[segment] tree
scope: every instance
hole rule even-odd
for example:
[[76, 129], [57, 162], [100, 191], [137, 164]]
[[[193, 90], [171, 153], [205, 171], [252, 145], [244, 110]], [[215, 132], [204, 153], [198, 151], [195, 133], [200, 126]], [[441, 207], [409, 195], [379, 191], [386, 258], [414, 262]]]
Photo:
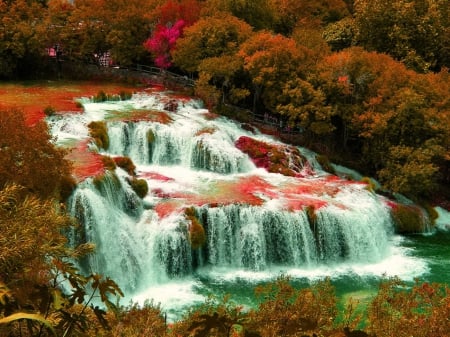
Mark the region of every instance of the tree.
[[43, 198], [63, 198], [68, 196], [67, 193], [74, 184], [71, 175], [71, 165], [64, 159], [65, 153], [62, 149], [58, 149], [54, 146], [48, 133], [46, 124], [43, 120], [32, 127], [26, 124], [23, 112], [15, 110], [0, 111], [0, 156], [2, 164], [0, 168], [0, 189], [8, 184], [14, 183], [24, 187], [30, 192], [35, 194]]
[[158, 25], [152, 37], [145, 42], [144, 45], [145, 48], [155, 55], [154, 61], [157, 66], [164, 69], [169, 68], [172, 64], [170, 57], [170, 52], [175, 46], [176, 42], [181, 35], [183, 30], [185, 26], [185, 22], [182, 20], [177, 20], [173, 26], [168, 26]]
[[61, 38], [60, 42], [68, 59], [86, 62], [98, 62], [98, 57], [102, 56], [111, 49], [111, 45], [108, 41], [107, 37], [111, 28], [111, 17], [107, 10], [107, 3], [103, 0], [75, 0], [73, 9], [68, 18], [68, 22], [65, 26], [61, 28], [60, 36]]
[[399, 145], [390, 147], [384, 167], [379, 172], [379, 177], [384, 186], [393, 192], [400, 193], [407, 195], [417, 200], [419, 198], [429, 198], [437, 187], [437, 179], [436, 175], [440, 168], [433, 162], [434, 157], [438, 154], [438, 150], [432, 147], [424, 147], [414, 148], [410, 146], [405, 146]]
[[269, 7], [274, 17], [274, 25], [273, 30], [278, 33], [288, 36], [292, 33], [294, 29], [298, 27], [309, 28], [317, 28], [338, 20], [349, 14], [348, 13], [347, 7], [343, 0], [319, 1], [295, 0], [269, 0]]
[[[124, 296], [114, 281], [96, 274], [82, 276], [71, 262], [93, 251], [92, 244], [83, 244], [71, 249], [67, 244], [67, 239], [61, 232], [69, 230], [74, 225], [69, 217], [65, 215], [53, 200], [41, 200], [18, 185], [11, 184], [0, 189], [0, 227], [2, 234], [0, 241], [0, 335], [8, 334], [8, 336], [41, 336], [58, 335], [65, 336], [86, 336], [86, 331], [97, 327], [92, 322], [92, 318], [96, 315], [101, 326], [107, 328], [106, 312], [94, 306], [89, 307], [94, 296], [98, 296], [108, 309], [115, 310], [115, 305], [109, 296]], [[27, 324], [20, 323], [27, 320]], [[63, 283], [66, 288], [62, 290]]]
[[396, 59], [402, 61], [410, 68], [423, 72], [430, 70], [438, 70], [442, 67], [449, 67], [448, 51], [445, 42], [448, 46], [449, 16], [447, 0], [417, 0], [413, 1], [407, 0], [396, 1], [382, 0], [371, 1], [367, 0], [356, 0], [355, 5], [355, 22], [358, 33], [357, 38], [358, 44], [363, 46], [367, 49], [390, 54]]
[[251, 27], [243, 21], [224, 13], [223, 15], [205, 18], [201, 19], [192, 26], [186, 29], [183, 37], [178, 41], [177, 46], [172, 53], [173, 60], [176, 65], [182, 69], [189, 72], [198, 72], [200, 63], [204, 60], [209, 58], [234, 55], [238, 50], [240, 45], [249, 38], [252, 33]]
[[40, 2], [23, 0], [9, 1], [2, 0], [0, 3], [0, 78], [10, 78], [16, 76], [28, 76], [35, 73], [37, 69], [42, 68], [42, 57], [45, 52], [45, 46], [41, 38], [43, 33], [41, 24], [45, 10]]
[[298, 125], [309, 134], [316, 135], [322, 135], [330, 133], [334, 128], [331, 121], [333, 111], [331, 107], [326, 105], [325, 100], [325, 96], [320, 90], [316, 90], [310, 83], [299, 78], [295, 78], [288, 81], [282, 85], [282, 92], [278, 99], [279, 103], [276, 108], [279, 113], [289, 119], [289, 124], [294, 127]]
[[280, 35], [274, 35], [269, 32], [265, 31], [256, 33], [242, 45], [238, 54], [244, 61], [244, 70], [248, 73], [253, 85], [254, 109], [255, 112], [261, 99], [265, 109], [274, 113], [278, 113], [277, 107], [282, 90], [283, 84], [290, 80], [298, 77], [302, 78], [306, 78], [307, 69], [311, 61], [309, 57], [311, 53], [309, 49], [297, 46], [294, 40]]
[[172, 65], [171, 56], [171, 52], [175, 47], [177, 41], [183, 34], [184, 29], [197, 21], [200, 7], [196, 0], [186, 0], [181, 3], [177, 3], [170, 0], [160, 7], [161, 14], [159, 22], [151, 37], [144, 42], [144, 47], [156, 57], [154, 61], [157, 66], [163, 68], [168, 68]]
[[151, 15], [146, 14], [156, 11], [157, 5], [151, 1], [144, 2], [135, 0], [133, 1], [117, 0], [112, 2], [108, 2], [107, 10], [108, 14], [108, 20], [110, 20], [110, 25], [106, 39], [107, 43], [111, 46], [109, 50], [114, 64], [118, 64], [122, 66], [129, 66], [138, 63], [145, 63], [148, 59], [148, 52], [142, 43], [148, 38], [148, 32], [154, 28], [155, 22]]

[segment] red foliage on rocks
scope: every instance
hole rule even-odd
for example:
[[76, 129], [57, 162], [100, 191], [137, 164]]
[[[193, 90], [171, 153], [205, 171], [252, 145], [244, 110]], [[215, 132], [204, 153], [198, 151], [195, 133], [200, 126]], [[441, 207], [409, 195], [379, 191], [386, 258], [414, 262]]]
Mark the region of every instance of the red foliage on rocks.
[[245, 136], [241, 136], [235, 143], [236, 147], [248, 155], [257, 167], [263, 168], [272, 173], [279, 173], [288, 176], [303, 176], [302, 171], [303, 163], [306, 161], [300, 153], [298, 149], [292, 146], [270, 144]]

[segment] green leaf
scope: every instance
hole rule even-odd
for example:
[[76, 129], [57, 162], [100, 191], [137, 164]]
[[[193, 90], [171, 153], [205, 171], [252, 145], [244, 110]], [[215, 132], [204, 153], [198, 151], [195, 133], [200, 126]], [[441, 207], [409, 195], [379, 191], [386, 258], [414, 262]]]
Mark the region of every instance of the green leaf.
[[49, 321], [48, 321], [42, 316], [38, 314], [34, 314], [28, 313], [19, 312], [14, 314], [13, 314], [0, 319], [0, 324], [7, 324], [12, 322], [15, 321], [24, 319], [31, 320], [39, 322], [43, 324], [52, 331], [52, 332], [56, 337], [56, 333], [53, 327]]

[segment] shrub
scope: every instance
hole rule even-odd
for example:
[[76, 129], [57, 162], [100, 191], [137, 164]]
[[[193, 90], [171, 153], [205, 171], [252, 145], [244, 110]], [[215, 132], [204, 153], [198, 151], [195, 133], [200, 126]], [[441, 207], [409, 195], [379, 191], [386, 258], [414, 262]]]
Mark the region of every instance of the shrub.
[[110, 337], [120, 337], [127, 336], [131, 337], [136, 336], [165, 336], [166, 328], [166, 323], [159, 305], [156, 305], [152, 302], [145, 302], [141, 308], [136, 304], [131, 305], [120, 310], [116, 319], [111, 323]]
[[413, 288], [409, 287], [397, 278], [393, 278], [384, 281], [381, 283], [377, 294], [370, 304], [368, 310], [368, 332], [375, 336], [382, 337], [394, 336], [403, 337], [413, 336], [417, 337], [440, 336], [448, 336], [450, 329], [450, 323], [448, 319], [450, 312], [450, 292], [448, 287], [444, 285], [424, 283], [420, 284], [417, 280]]
[[129, 182], [132, 188], [135, 192], [140, 198], [144, 198], [147, 195], [148, 191], [148, 185], [146, 180], [142, 179], [132, 178], [134, 179], [129, 180]]
[[397, 233], [421, 233], [425, 231], [427, 226], [427, 219], [423, 211], [419, 206], [413, 205], [395, 204], [391, 209], [391, 214]]
[[90, 133], [90, 135], [94, 140], [98, 148], [102, 148], [106, 150], [108, 149], [109, 145], [109, 137], [107, 131], [106, 123], [104, 122], [94, 121], [90, 123], [89, 122], [88, 126]]
[[370, 192], [375, 192], [377, 188], [376, 185], [376, 183], [369, 177], [362, 177], [360, 181], [366, 184], [367, 184], [366, 189]]
[[201, 247], [205, 244], [206, 240], [206, 236], [205, 231], [203, 227], [199, 221], [195, 213], [194, 207], [190, 207], [185, 210], [185, 214], [187, 218], [190, 222], [189, 231], [189, 237], [192, 249], [197, 249]]
[[103, 156], [101, 157], [103, 165], [105, 169], [111, 171], [115, 170], [116, 166], [115, 162], [111, 157], [107, 156]]
[[94, 96], [93, 101], [97, 103], [100, 102], [104, 102], [108, 100], [108, 98], [107, 94], [103, 91], [102, 90], [98, 92], [96, 96]]
[[316, 155], [316, 159], [319, 164], [321, 165], [322, 169], [331, 174], [335, 174], [335, 170], [331, 164], [330, 160], [329, 159], [326, 155]]
[[136, 174], [135, 169], [136, 171], [136, 167], [133, 162], [129, 157], [117, 157], [113, 159], [115, 160], [114, 161], [117, 166], [125, 170], [129, 175], [133, 176]]
[[121, 91], [119, 94], [120, 98], [122, 101], [131, 99], [132, 97], [132, 93], [125, 91]]
[[150, 146], [151, 145], [154, 143], [155, 139], [155, 135], [153, 131], [151, 130], [150, 129], [147, 133], [147, 140]]
[[256, 288], [255, 292], [258, 297], [264, 299], [259, 305], [258, 309], [250, 311], [251, 327], [263, 336], [301, 336], [300, 332], [313, 331], [324, 331], [332, 329], [334, 321], [337, 316], [337, 299], [334, 288], [329, 279], [317, 282], [309, 288], [301, 289], [296, 289], [291, 285], [289, 277], [281, 276], [277, 281]]
[[51, 106], [47, 106], [43, 111], [46, 116], [51, 116], [55, 114], [56, 110], [55, 108]]

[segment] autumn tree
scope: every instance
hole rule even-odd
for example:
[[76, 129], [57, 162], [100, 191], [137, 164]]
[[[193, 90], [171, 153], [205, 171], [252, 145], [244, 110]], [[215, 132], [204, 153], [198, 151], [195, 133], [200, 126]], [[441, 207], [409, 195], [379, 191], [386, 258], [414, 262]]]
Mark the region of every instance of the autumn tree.
[[186, 0], [180, 3], [169, 0], [159, 9], [160, 13], [160, 20], [152, 34], [153, 35], [144, 42], [144, 47], [154, 55], [154, 61], [157, 66], [163, 68], [168, 68], [172, 65], [171, 52], [175, 47], [177, 41], [183, 34], [184, 29], [194, 23], [198, 18], [200, 7], [199, 3], [195, 0]]
[[290, 0], [268, 0], [268, 5], [274, 17], [274, 24], [273, 31], [289, 36], [295, 28], [300, 27], [308, 28], [325, 26], [325, 25], [339, 20], [348, 14], [348, 8], [344, 1], [340, 0], [324, 1]]
[[60, 198], [67, 197], [72, 185], [73, 188], [73, 179], [71, 178], [70, 165], [64, 158], [65, 154], [63, 150], [58, 149], [54, 146], [48, 133], [46, 124], [42, 121], [32, 126], [26, 124], [23, 112], [15, 110], [0, 111], [0, 157], [2, 164], [0, 170], [0, 188], [5, 186], [10, 183], [14, 183], [24, 187], [30, 192], [35, 194], [43, 198]]
[[43, 61], [42, 58], [45, 53], [45, 45], [41, 39], [41, 37], [44, 33], [42, 25], [43, 17], [45, 10], [41, 2], [21, 0], [13, 1], [6, 1], [2, 0], [0, 3], [0, 78], [10, 78], [16, 76], [28, 76], [34, 73], [35, 75], [37, 69], [42, 68]]
[[[427, 195], [441, 178], [435, 173], [442, 170], [445, 154], [445, 147], [448, 142], [444, 140], [448, 134], [448, 128], [437, 125], [445, 125], [448, 120], [448, 86], [440, 84], [446, 75], [421, 75], [409, 70], [401, 63], [386, 55], [366, 52], [359, 48], [351, 48], [325, 58], [323, 65], [319, 66], [319, 86], [327, 96], [326, 101], [334, 108], [333, 124], [336, 129], [335, 133], [336, 141], [343, 148], [349, 147], [353, 154], [361, 153], [360, 162], [368, 174], [376, 174], [393, 191], [406, 193], [414, 198]], [[429, 81], [437, 81], [432, 85], [424, 85]], [[417, 180], [422, 180], [422, 184], [417, 185]]]
[[157, 10], [157, 3], [154, 1], [135, 1], [116, 0], [108, 3], [107, 9], [109, 24], [108, 34], [106, 36], [106, 40], [110, 47], [109, 49], [113, 62], [122, 66], [129, 66], [138, 63], [144, 63], [148, 62], [148, 52], [142, 44], [148, 37], [148, 32], [152, 30], [155, 26], [155, 22], [151, 14]]
[[263, 108], [273, 113], [279, 113], [277, 107], [283, 88], [284, 83], [298, 77], [305, 79], [311, 61], [309, 57], [311, 55], [311, 51], [305, 47], [298, 46], [293, 39], [284, 37], [278, 34], [276, 35], [265, 31], [256, 33], [242, 45], [238, 55], [244, 60], [244, 69], [248, 74], [252, 82], [253, 88], [252, 92], [254, 100], [253, 109]]
[[111, 46], [107, 39], [108, 34], [110, 30], [110, 22], [111, 18], [107, 10], [107, 3], [103, 0], [96, 0], [92, 1], [82, 0], [76, 0], [70, 13], [67, 19], [67, 23], [64, 27], [59, 27], [59, 42], [64, 50], [66, 59], [87, 62], [97, 62], [96, 57], [103, 55], [110, 50]]
[[240, 45], [252, 35], [252, 29], [248, 24], [231, 15], [224, 14], [219, 16], [209, 17], [201, 19], [193, 25], [185, 30], [184, 35], [177, 43], [177, 47], [172, 53], [174, 63], [185, 71], [198, 74], [196, 89], [197, 93], [211, 105], [217, 104], [221, 98], [226, 97], [235, 103], [249, 95], [247, 89], [242, 86], [242, 82], [239, 76], [242, 72], [242, 59], [237, 55]]
[[449, 13], [447, 1], [443, 0], [434, 1], [428, 0], [417, 0], [413, 1], [407, 0], [396, 1], [380, 0], [371, 1], [365, 0], [356, 0], [355, 5], [355, 20], [357, 31], [357, 43], [367, 49], [389, 54], [406, 64], [410, 68], [423, 72], [430, 69], [437, 70], [443, 67], [449, 67], [448, 49]]
[[[112, 301], [114, 296], [124, 296], [114, 281], [96, 274], [82, 275], [73, 264], [75, 260], [93, 251], [93, 244], [84, 244], [71, 248], [62, 232], [70, 230], [74, 225], [69, 217], [62, 212], [57, 203], [51, 200], [42, 200], [26, 191], [23, 187], [12, 184], [0, 188], [0, 227], [2, 234], [0, 241], [0, 335], [17, 336], [89, 336], [88, 331], [97, 331], [101, 328], [108, 328], [106, 312], [98, 307], [91, 306], [93, 297], [99, 297], [107, 309], [116, 310], [116, 305]], [[98, 317], [98, 322], [93, 321]]]

